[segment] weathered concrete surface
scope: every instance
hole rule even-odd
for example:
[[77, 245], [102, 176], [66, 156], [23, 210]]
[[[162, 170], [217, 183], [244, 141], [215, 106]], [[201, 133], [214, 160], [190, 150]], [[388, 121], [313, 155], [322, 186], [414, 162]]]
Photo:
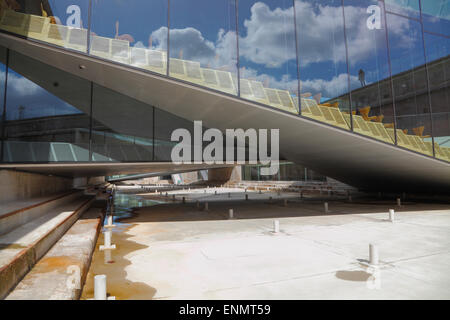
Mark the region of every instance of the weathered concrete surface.
[[66, 203], [73, 201], [82, 195], [81, 191], [72, 190], [72, 191], [50, 197], [41, 197], [35, 200], [31, 199], [28, 201], [16, 201], [4, 207], [0, 207], [0, 235], [4, 234], [30, 221], [46, 214], [51, 210]]
[[[450, 204], [424, 204], [408, 202], [401, 208], [396, 208], [394, 199], [381, 201], [375, 200], [349, 203], [329, 201], [330, 214], [323, 214], [323, 201], [290, 202], [286, 208], [280, 200], [271, 204], [266, 201], [210, 202], [208, 212], [197, 209], [195, 203], [186, 204], [172, 203], [137, 209], [136, 216], [119, 222], [111, 240], [118, 248], [112, 252], [114, 263], [104, 263], [103, 252], [96, 250], [82, 298], [93, 298], [93, 275], [106, 274], [108, 278], [108, 293], [119, 299], [450, 299]], [[369, 252], [369, 242], [378, 244], [381, 266], [379, 275], [366, 266]], [[275, 236], [272, 232], [274, 218], [279, 220], [281, 232]], [[396, 209], [396, 222], [387, 222], [389, 208]], [[235, 220], [227, 220], [230, 207], [234, 209]]]
[[98, 234], [101, 228], [103, 214], [101, 208], [92, 208], [87, 211], [47, 253], [22, 280], [8, 296], [7, 299], [12, 300], [67, 300], [78, 299], [88, 271]]
[[89, 207], [93, 201], [93, 197], [84, 196], [69, 203], [50, 210], [47, 214], [31, 221], [5, 234], [0, 236], [0, 299], [5, 297], [9, 292], [25, 275], [35, 264], [62, 236], [73, 224]]

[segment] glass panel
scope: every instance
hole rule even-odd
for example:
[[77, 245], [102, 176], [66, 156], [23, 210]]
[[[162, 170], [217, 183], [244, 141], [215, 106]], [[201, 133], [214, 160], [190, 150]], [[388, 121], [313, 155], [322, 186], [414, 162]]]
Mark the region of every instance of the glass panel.
[[3, 47], [0, 47], [0, 162], [2, 161], [1, 150], [3, 150], [3, 124], [4, 104], [4, 91], [5, 87], [6, 69], [6, 63], [7, 49]]
[[93, 85], [93, 99], [92, 116], [93, 120], [92, 131], [92, 161], [104, 162], [107, 161], [130, 161], [134, 162], [145, 161], [152, 161], [153, 157], [153, 107], [95, 84]]
[[6, 104], [5, 139], [3, 147], [3, 162], [64, 162], [89, 161], [90, 89], [89, 82], [39, 62], [10, 50]]
[[207, 0], [170, 0], [170, 62], [169, 67], [170, 76], [235, 95], [238, 93], [233, 81], [237, 76], [237, 50], [235, 4], [235, 0], [217, 0], [213, 1]]
[[388, 14], [387, 19], [389, 33], [389, 37], [391, 61], [397, 124], [397, 132], [398, 144], [403, 147], [432, 156], [432, 143], [424, 143], [431, 135], [431, 121], [425, 64], [423, 42], [421, 27], [419, 22], [394, 15]]
[[425, 30], [446, 35], [450, 35], [450, 0], [421, 0], [422, 10], [422, 15], [424, 27]]
[[112, 1], [92, 0], [92, 20], [91, 33], [90, 54], [96, 56], [106, 59], [111, 60], [154, 72], [162, 74], [166, 74], [167, 30], [167, 0], [160, 0], [144, 1], [138, 0], [116, 1]]
[[271, 176], [263, 175], [261, 173], [261, 168], [266, 167], [262, 165], [253, 165], [255, 166], [248, 165], [242, 166], [242, 180], [245, 181], [308, 181], [326, 181], [326, 177], [322, 175], [316, 173], [311, 170], [304, 167], [304, 166], [292, 163], [280, 163], [279, 173]]
[[[450, 39], [425, 33], [426, 56], [427, 58], [429, 85], [431, 96], [431, 101], [433, 116], [433, 131], [436, 153], [436, 157], [445, 160], [450, 161], [450, 76]], [[431, 143], [431, 139], [426, 139]]]
[[344, 30], [344, 20], [341, 0], [324, 0], [318, 1], [312, 0], [295, 1], [296, 11], [297, 30], [299, 50], [301, 111], [303, 116], [327, 123], [348, 130], [350, 129], [350, 115], [348, 79]]
[[87, 52], [87, 37], [89, 6], [89, 0], [10, 0], [8, 1], [2, 1], [0, 8], [0, 29], [27, 37], [50, 43], [78, 51]]
[[[178, 142], [171, 142], [171, 135], [173, 131], [180, 128], [188, 130], [190, 132], [192, 140], [191, 141], [191, 151], [193, 150], [194, 142], [194, 129], [194, 123], [162, 110], [155, 108], [155, 161], [172, 161], [171, 157], [171, 153], [172, 149]], [[192, 157], [192, 151], [191, 153], [191, 159]]]
[[298, 113], [298, 108], [295, 103], [298, 99], [298, 83], [294, 15], [292, 0], [272, 0], [254, 1], [239, 1], [239, 53], [240, 75], [240, 97], [269, 105], [275, 108], [294, 113]]
[[413, 18], [418, 19], [420, 19], [420, 13], [419, 0], [385, 0], [386, 8], [387, 11], [399, 14]]
[[391, 144], [395, 143], [394, 119], [393, 104], [385, 26], [384, 19], [383, 4], [375, 0], [345, 0], [345, 6], [346, 30], [348, 45], [350, 80], [350, 85], [352, 92], [353, 127], [354, 131]]

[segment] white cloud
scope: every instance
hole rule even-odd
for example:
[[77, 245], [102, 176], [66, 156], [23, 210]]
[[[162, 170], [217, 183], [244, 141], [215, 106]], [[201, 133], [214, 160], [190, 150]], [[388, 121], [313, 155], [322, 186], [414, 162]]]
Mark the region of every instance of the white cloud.
[[[331, 98], [339, 96], [348, 92], [348, 78], [347, 74], [342, 73], [337, 76], [333, 77], [331, 80], [317, 79], [302, 81], [301, 84], [301, 88], [302, 92], [310, 92], [314, 94], [318, 93], [322, 93], [323, 97]], [[350, 81], [353, 86], [358, 85], [359, 83], [358, 77], [354, 76], [350, 76]]]
[[[41, 89], [38, 85], [31, 81], [26, 78], [18, 76], [11, 72], [8, 75], [8, 90], [13, 91], [8, 93], [16, 95], [23, 97], [32, 96], [37, 93]], [[4, 84], [5, 73], [3, 70], [0, 74], [0, 78], [3, 86]]]
[[296, 59], [295, 38], [293, 19], [293, 7], [286, 9], [277, 8], [272, 10], [265, 4], [257, 1], [251, 8], [251, 13], [250, 18], [244, 21], [245, 32], [241, 32], [241, 36], [239, 40], [239, 45], [240, 55], [255, 63], [275, 68], [292, 59]]
[[[272, 9], [262, 2], [255, 2], [250, 10], [250, 15], [243, 23], [244, 29], [240, 31], [239, 44], [240, 55], [248, 61], [263, 66], [267, 69], [280, 68], [285, 62], [296, 60], [295, 37], [293, 21], [293, 7]], [[321, 63], [331, 63], [335, 65], [346, 62], [346, 52], [343, 29], [343, 12], [341, 6], [322, 5], [318, 3], [296, 0], [296, 19], [298, 27], [299, 45], [299, 62], [301, 68]], [[234, 71], [236, 63], [236, 36], [234, 31], [219, 30], [216, 39], [206, 40], [200, 31], [191, 27], [182, 29], [172, 29], [170, 33], [171, 55], [177, 58], [182, 51], [183, 59], [199, 61], [202, 65]], [[384, 31], [369, 30], [366, 25], [368, 15], [365, 7], [345, 6], [345, 13], [349, 62], [353, 66], [384, 53], [382, 46], [385, 46]], [[322, 92], [324, 96], [333, 96], [347, 91], [347, 75], [338, 72], [319, 78], [312, 78], [302, 82], [302, 92], [308, 91]], [[297, 81], [286, 74], [278, 78], [253, 69], [243, 68], [241, 72], [242, 77], [251, 78], [262, 81], [271, 87], [295, 90]], [[397, 47], [407, 47], [411, 41], [410, 26], [407, 19], [390, 19], [390, 34]], [[167, 38], [167, 27], [162, 27], [152, 33], [152, 39], [157, 48], [165, 50]], [[357, 77], [351, 75], [351, 83], [358, 83]]]

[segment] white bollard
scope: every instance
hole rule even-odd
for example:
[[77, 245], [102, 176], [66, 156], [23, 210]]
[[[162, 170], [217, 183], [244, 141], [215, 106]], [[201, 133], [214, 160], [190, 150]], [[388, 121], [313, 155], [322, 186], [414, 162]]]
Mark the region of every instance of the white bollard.
[[279, 233], [279, 220], [274, 220], [273, 225], [273, 233]]
[[392, 222], [394, 222], [395, 218], [395, 213], [394, 209], [390, 209], [389, 212], [389, 220]]
[[376, 245], [372, 244], [369, 244], [369, 263], [372, 265], [378, 265], [379, 261], [378, 249]]
[[329, 202], [325, 202], [324, 205], [325, 213], [328, 213], [329, 212], [328, 203]]
[[106, 275], [96, 275], [94, 278], [94, 299], [97, 300], [107, 300], [106, 278]]
[[116, 226], [113, 223], [113, 216], [111, 215], [106, 216], [108, 217], [107, 220], [107, 224], [103, 226], [106, 228], [113, 228]]
[[233, 209], [229, 209], [229, 219], [233, 219], [234, 218], [234, 214]]
[[401, 199], [399, 198], [397, 198], [397, 206], [400, 207], [401, 207]]
[[105, 250], [111, 250], [116, 248], [116, 246], [111, 244], [112, 231], [110, 230], [108, 230], [104, 232], [104, 245], [100, 245], [99, 249], [102, 251]]

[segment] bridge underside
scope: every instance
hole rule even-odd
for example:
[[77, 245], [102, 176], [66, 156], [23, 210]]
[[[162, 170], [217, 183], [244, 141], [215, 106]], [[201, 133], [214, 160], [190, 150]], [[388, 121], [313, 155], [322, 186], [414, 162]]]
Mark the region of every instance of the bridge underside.
[[[309, 119], [233, 97], [183, 82], [125, 67], [109, 62], [4, 34], [0, 34], [0, 45], [107, 88], [190, 121], [203, 120], [203, 126], [223, 130], [230, 128], [280, 129], [280, 154], [283, 159], [301, 164], [318, 172], [359, 188], [375, 190], [450, 193], [450, 164], [442, 161]], [[0, 167], [17, 169], [43, 173], [84, 174], [94, 175], [148, 172], [162, 169], [164, 165], [155, 163], [75, 163], [71, 164], [28, 164], [24, 165], [16, 164], [0, 165]], [[171, 164], [165, 164], [164, 171], [169, 168]]]

